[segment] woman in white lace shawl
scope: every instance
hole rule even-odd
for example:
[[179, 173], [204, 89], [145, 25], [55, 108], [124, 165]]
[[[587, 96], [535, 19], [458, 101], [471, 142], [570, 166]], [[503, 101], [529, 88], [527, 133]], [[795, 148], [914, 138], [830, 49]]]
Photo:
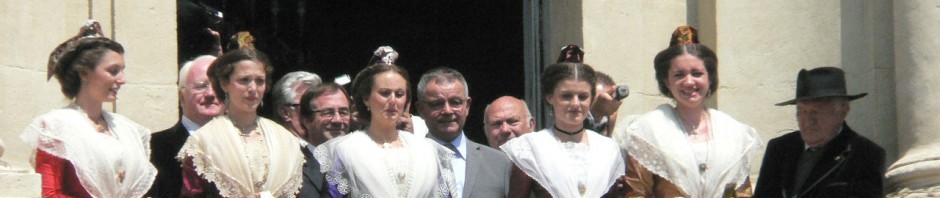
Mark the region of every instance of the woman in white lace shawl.
[[615, 137], [628, 154], [628, 170], [625, 180], [633, 190], [627, 196], [656, 197], [719, 197], [725, 195], [734, 194], [739, 197], [750, 197], [751, 191], [749, 176], [750, 163], [759, 149], [761, 141], [755, 130], [751, 127], [741, 123], [724, 113], [706, 106], [706, 99], [715, 93], [718, 87], [717, 58], [714, 52], [706, 46], [695, 43], [694, 29], [684, 25], [678, 29], [674, 39], [678, 38], [679, 43], [660, 52], [654, 59], [655, 74], [660, 92], [675, 101], [675, 106], [663, 104], [639, 117], [628, 125], [617, 126]]
[[35, 164], [36, 171], [42, 176], [42, 197], [142, 197], [151, 186], [157, 171], [149, 161], [150, 150], [149, 145], [150, 131], [125, 117], [115, 113], [110, 113], [102, 110], [102, 102], [115, 102], [118, 91], [125, 82], [124, 75], [124, 50], [121, 44], [103, 37], [98, 22], [90, 21], [81, 30], [79, 34], [62, 44], [51, 54], [48, 67], [48, 78], [54, 77], [59, 81], [62, 91], [71, 102], [67, 107], [53, 110], [34, 119], [20, 136], [22, 140], [36, 149]]
[[257, 115], [257, 110], [261, 103], [268, 84], [273, 67], [263, 53], [251, 48], [242, 48], [224, 53], [210, 65], [207, 72], [213, 88], [226, 108], [226, 113], [215, 118], [192, 134], [177, 155], [177, 159], [183, 161], [183, 176], [184, 184], [181, 197], [294, 197], [301, 188], [303, 155], [299, 149], [299, 139], [280, 125]]
[[360, 121], [366, 125], [364, 129], [331, 140], [319, 146], [315, 151], [315, 157], [321, 164], [321, 171], [325, 173], [333, 196], [364, 197], [445, 197], [453, 195], [455, 191], [454, 179], [449, 160], [454, 153], [424, 137], [419, 137], [396, 128], [401, 116], [410, 97], [410, 89], [407, 72], [392, 63], [391, 59], [385, 61], [369, 66], [357, 74], [352, 86], [352, 96]]
[[595, 94], [596, 79], [594, 70], [590, 66], [580, 63], [557, 63], [546, 68], [541, 76], [542, 92], [545, 100], [551, 108], [554, 121], [553, 127], [526, 134], [511, 140], [502, 145], [501, 149], [506, 152], [515, 165], [511, 178], [510, 197], [529, 197], [533, 194], [537, 197], [600, 197], [606, 194], [617, 179], [624, 174], [624, 164], [619, 147], [613, 140], [598, 133], [584, 128], [584, 122]]

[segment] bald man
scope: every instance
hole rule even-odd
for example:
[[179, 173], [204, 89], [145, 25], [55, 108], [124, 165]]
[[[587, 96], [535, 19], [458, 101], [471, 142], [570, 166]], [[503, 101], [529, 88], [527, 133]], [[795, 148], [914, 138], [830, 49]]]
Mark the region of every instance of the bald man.
[[499, 146], [511, 139], [533, 131], [533, 127], [535, 127], [535, 120], [532, 116], [524, 101], [511, 96], [503, 96], [495, 100], [486, 107], [484, 117], [484, 126], [485, 134], [487, 138], [489, 146], [499, 150]]

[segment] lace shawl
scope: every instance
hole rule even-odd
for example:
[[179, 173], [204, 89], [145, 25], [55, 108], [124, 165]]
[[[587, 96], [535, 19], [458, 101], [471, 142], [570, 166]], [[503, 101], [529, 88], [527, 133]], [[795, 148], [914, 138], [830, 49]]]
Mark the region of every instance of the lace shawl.
[[[507, 154], [514, 164], [548, 191], [554, 197], [600, 197], [605, 194], [618, 178], [624, 175], [625, 165], [620, 150], [612, 139], [603, 136], [593, 131], [586, 130], [588, 141], [588, 154], [575, 159], [584, 159], [583, 163], [570, 163], [573, 159], [562, 153], [567, 153], [561, 142], [552, 134], [551, 129], [544, 129], [537, 132], [526, 134], [506, 142], [501, 148]], [[586, 185], [579, 186], [578, 179], [580, 171], [572, 170], [584, 169], [587, 173]], [[585, 164], [585, 167], [572, 167], [573, 164]], [[585, 188], [585, 192], [581, 194], [581, 187]]]
[[[74, 165], [75, 172], [82, 186], [94, 197], [142, 197], [151, 186], [156, 175], [157, 171], [150, 161], [150, 130], [118, 114], [103, 111], [103, 116], [114, 137], [99, 133], [93, 124], [88, 121], [86, 114], [73, 104], [66, 108], [53, 110], [36, 118], [29, 124], [20, 137], [25, 142], [32, 147], [69, 161]], [[124, 174], [123, 181], [118, 174], [123, 170]]]
[[259, 118], [258, 125], [262, 131], [268, 154], [268, 172], [265, 183], [261, 184], [261, 188], [257, 189], [251, 176], [245, 143], [230, 119], [226, 116], [218, 116], [190, 136], [178, 154], [177, 159], [182, 161], [191, 156], [196, 172], [202, 177], [215, 184], [223, 197], [250, 197], [257, 193], [269, 192], [276, 197], [294, 197], [298, 192], [302, 184], [302, 168], [304, 160], [303, 154], [297, 149], [298, 141], [294, 135], [279, 125], [265, 118]]
[[693, 152], [671, 106], [663, 103], [654, 110], [639, 117], [628, 125], [618, 125], [615, 137], [623, 148], [643, 166], [652, 172], [676, 185], [686, 196], [699, 197], [719, 197], [728, 184], [734, 184], [736, 189], [740, 189], [749, 175], [750, 163], [754, 158], [761, 147], [761, 140], [755, 129], [737, 121], [725, 113], [712, 109], [707, 110], [711, 117], [712, 134], [707, 159], [708, 166], [704, 178], [700, 173]]
[[[351, 197], [400, 197], [397, 186], [389, 175], [383, 160], [384, 156], [376, 156], [385, 153], [365, 132], [360, 130], [341, 137], [335, 138], [317, 147], [314, 153], [315, 157], [321, 165], [321, 169], [330, 185], [334, 185], [341, 194]], [[452, 195], [456, 192], [456, 188], [453, 171], [449, 160], [454, 156], [453, 152], [429, 139], [415, 136], [409, 132], [399, 131], [399, 137], [408, 153], [413, 161], [408, 181], [410, 188], [406, 197], [447, 197]]]

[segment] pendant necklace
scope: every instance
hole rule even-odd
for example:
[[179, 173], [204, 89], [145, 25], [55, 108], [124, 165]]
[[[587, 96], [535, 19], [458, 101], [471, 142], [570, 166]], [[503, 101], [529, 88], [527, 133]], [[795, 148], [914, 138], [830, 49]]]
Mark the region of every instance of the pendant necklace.
[[[697, 131], [699, 126], [701, 126], [703, 121], [700, 121], [699, 125], [695, 125], [690, 123], [691, 129], [687, 131], [685, 121], [679, 115], [678, 110], [674, 109], [674, 112], [678, 121], [683, 132], [690, 136], [698, 136], [699, 134]], [[706, 142], [705, 161], [698, 164], [698, 168], [700, 173], [704, 173], [708, 168], [707, 162], [709, 157], [709, 152], [711, 145], [710, 138], [705, 140]], [[708, 113], [706, 112], [701, 115], [706, 121], [703, 122], [708, 122], [709, 119], [707, 117]], [[708, 130], [707, 127], [706, 125], [706, 130]]]

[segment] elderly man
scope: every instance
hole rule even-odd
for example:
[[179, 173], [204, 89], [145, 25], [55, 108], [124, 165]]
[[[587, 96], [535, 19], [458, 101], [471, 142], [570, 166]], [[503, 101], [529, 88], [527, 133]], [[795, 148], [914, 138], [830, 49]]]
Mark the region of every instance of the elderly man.
[[152, 149], [151, 162], [159, 170], [152, 187], [146, 196], [159, 197], [179, 197], [182, 181], [181, 164], [175, 157], [191, 133], [195, 131], [208, 122], [214, 117], [221, 114], [224, 110], [210, 84], [206, 73], [209, 66], [217, 57], [211, 56], [201, 56], [193, 60], [185, 63], [179, 71], [179, 99], [183, 115], [178, 123], [168, 129], [152, 134], [150, 144]]
[[298, 197], [329, 197], [329, 189], [325, 179], [325, 175], [321, 173], [319, 164], [313, 154], [314, 149], [319, 145], [331, 139], [347, 134], [350, 130], [351, 100], [343, 87], [330, 81], [311, 88], [303, 94], [300, 100], [300, 120], [305, 131], [306, 137], [304, 137], [309, 144], [302, 146], [301, 149], [306, 161], [303, 166], [303, 170], [304, 174], [302, 186]]
[[[291, 131], [298, 137], [302, 139], [306, 136], [305, 132], [302, 127], [302, 122], [300, 119], [299, 111], [301, 95], [306, 92], [309, 88], [319, 85], [322, 81], [318, 75], [303, 71], [289, 72], [274, 84], [272, 93], [274, 109], [276, 116], [274, 116], [275, 121]], [[302, 144], [306, 144], [306, 141], [302, 141]]]
[[471, 102], [466, 81], [462, 74], [455, 70], [448, 68], [435, 68], [421, 76], [417, 89], [417, 101], [416, 106], [428, 129], [428, 138], [454, 151], [455, 155], [451, 160], [457, 186], [457, 193], [452, 197], [508, 197], [509, 178], [511, 171], [511, 163], [507, 156], [499, 151], [471, 141], [465, 136], [463, 129]]
[[795, 104], [800, 131], [792, 132], [770, 140], [765, 153], [756, 188], [755, 197], [882, 197], [885, 151], [873, 142], [858, 134], [846, 124], [845, 119], [850, 110], [850, 101], [863, 97], [868, 94], [847, 95], [844, 73], [841, 69], [833, 67], [822, 67], [809, 70], [801, 70], [798, 75], [796, 99], [777, 104], [779, 106]]
[[491, 104], [487, 105], [484, 111], [484, 130], [490, 147], [497, 149], [503, 144], [511, 139], [533, 131], [535, 124], [535, 118], [531, 116], [530, 112], [524, 101], [511, 96], [503, 96], [493, 101]]

